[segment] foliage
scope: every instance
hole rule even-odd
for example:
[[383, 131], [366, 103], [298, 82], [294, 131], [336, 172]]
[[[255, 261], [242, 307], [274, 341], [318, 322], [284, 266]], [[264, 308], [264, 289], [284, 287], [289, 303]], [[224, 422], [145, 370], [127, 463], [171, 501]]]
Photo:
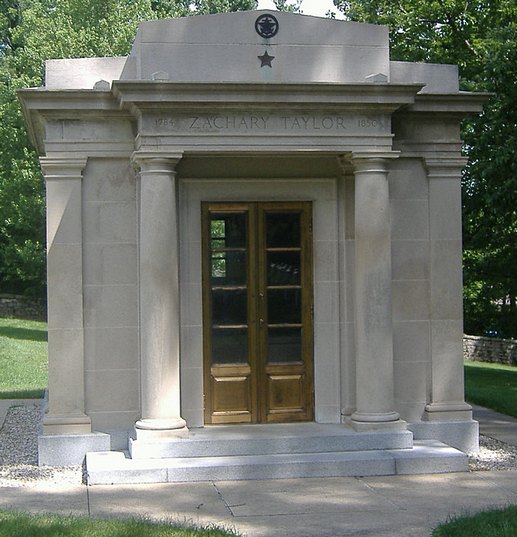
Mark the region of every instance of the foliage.
[[498, 412], [512, 416], [517, 418], [517, 367], [507, 365], [478, 362], [465, 362], [465, 388], [466, 400], [472, 403], [487, 407]]
[[98, 537], [114, 537], [118, 536], [135, 537], [240, 537], [234, 530], [224, 530], [215, 526], [197, 527], [192, 525], [161, 522], [155, 522], [143, 519], [113, 520], [102, 520], [89, 518], [46, 514], [36, 515], [0, 510], [0, 537], [52, 537], [56, 536], [83, 537], [87, 535]]
[[496, 93], [485, 109], [481, 118], [464, 129], [464, 137], [469, 161], [464, 178], [464, 226], [465, 326], [467, 333], [479, 334], [487, 331], [501, 337], [517, 337], [517, 222], [517, 123], [517, 89], [514, 82], [517, 78], [517, 20], [514, 27], [502, 28], [493, 33], [493, 39], [487, 45], [487, 61], [484, 67], [487, 88]]
[[46, 59], [60, 58], [127, 55], [129, 51], [139, 22], [151, 19], [254, 9], [258, 3], [254, 0], [0, 0], [2, 9], [0, 15], [0, 255], [0, 292], [28, 293], [43, 296], [45, 284], [44, 218], [44, 186], [38, 164], [37, 156], [29, 143], [19, 103], [16, 97], [16, 89], [24, 87], [36, 87], [42, 85], [44, 74], [44, 63]]
[[279, 11], [295, 13], [301, 13], [301, 8], [302, 0], [274, 0], [275, 7]]
[[517, 533], [517, 506], [513, 505], [503, 509], [486, 511], [470, 516], [468, 515], [452, 519], [446, 523], [439, 526], [433, 531], [432, 537], [514, 537]]
[[42, 322], [0, 318], [0, 399], [41, 398], [48, 383], [47, 346], [47, 336], [46, 323]]
[[465, 154], [470, 158], [463, 178], [464, 194], [464, 237], [465, 327], [467, 333], [478, 334], [488, 333], [505, 337], [517, 337], [517, 280], [515, 268], [517, 264], [517, 177], [514, 172], [517, 164], [517, 91], [515, 83], [517, 76], [517, 5], [514, 0], [431, 0], [427, 2], [416, 0], [334, 0], [335, 5], [352, 20], [388, 25], [390, 32], [392, 59], [399, 60], [458, 64], [461, 89], [494, 92], [494, 96], [486, 106], [481, 116], [465, 122], [463, 132]]

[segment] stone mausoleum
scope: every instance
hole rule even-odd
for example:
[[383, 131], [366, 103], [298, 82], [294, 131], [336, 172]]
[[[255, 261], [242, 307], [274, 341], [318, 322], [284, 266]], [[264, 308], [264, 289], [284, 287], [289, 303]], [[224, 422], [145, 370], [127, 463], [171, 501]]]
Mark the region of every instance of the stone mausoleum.
[[40, 464], [61, 465], [86, 461], [90, 483], [437, 472], [466, 470], [466, 453], [477, 450], [478, 429], [464, 396], [462, 349], [461, 178], [460, 121], [479, 110], [486, 96], [459, 91], [456, 66], [390, 61], [388, 28], [265, 10], [142, 22], [129, 57], [48, 60], [44, 87], [19, 92], [31, 138], [39, 153], [47, 191], [49, 366], [48, 406], [39, 443]]

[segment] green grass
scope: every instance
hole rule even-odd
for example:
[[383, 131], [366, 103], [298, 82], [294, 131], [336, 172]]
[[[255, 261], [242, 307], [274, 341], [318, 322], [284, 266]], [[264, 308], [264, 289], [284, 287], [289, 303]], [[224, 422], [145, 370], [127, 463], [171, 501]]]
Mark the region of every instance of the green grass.
[[9, 511], [0, 510], [0, 537], [240, 537], [233, 530], [225, 530], [213, 526], [201, 528], [195, 526], [153, 522], [142, 519], [116, 520], [104, 520], [81, 517], [50, 515], [33, 515]]
[[437, 527], [432, 533], [432, 537], [515, 537], [517, 534], [517, 506], [510, 506], [504, 509], [482, 512], [472, 516], [459, 517]]
[[465, 389], [467, 401], [489, 408], [498, 412], [512, 416], [517, 418], [517, 367], [505, 365], [477, 362], [465, 362]]
[[46, 323], [42, 322], [5, 318], [0, 318], [0, 399], [41, 398], [48, 383], [47, 334]]

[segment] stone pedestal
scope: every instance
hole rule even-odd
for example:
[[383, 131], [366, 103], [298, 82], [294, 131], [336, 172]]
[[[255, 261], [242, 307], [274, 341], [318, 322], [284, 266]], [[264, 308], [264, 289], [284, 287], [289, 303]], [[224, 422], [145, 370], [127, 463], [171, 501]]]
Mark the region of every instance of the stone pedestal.
[[136, 153], [134, 159], [140, 168], [139, 211], [139, 287], [141, 386], [142, 418], [135, 424], [137, 439], [163, 439], [187, 434], [186, 422], [180, 417], [179, 290], [179, 266], [177, 206], [175, 167], [182, 155], [163, 157]]
[[355, 174], [355, 333], [356, 353], [357, 407], [351, 418], [351, 425], [357, 430], [366, 430], [392, 428], [403, 429], [405, 424], [394, 410], [393, 335], [392, 316], [391, 285], [391, 224], [387, 172], [388, 158], [396, 158], [397, 154], [364, 154], [356, 153], [352, 157]]

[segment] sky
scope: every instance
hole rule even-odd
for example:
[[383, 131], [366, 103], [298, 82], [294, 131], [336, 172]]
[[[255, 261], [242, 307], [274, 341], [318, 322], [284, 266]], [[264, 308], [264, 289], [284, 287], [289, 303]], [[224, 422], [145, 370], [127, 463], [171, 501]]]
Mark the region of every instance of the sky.
[[[343, 18], [342, 14], [336, 9], [332, 1], [333, 0], [303, 0], [301, 6], [301, 11], [306, 15], [312, 15], [324, 17], [329, 10], [336, 13], [336, 18]], [[275, 8], [273, 0], [259, 0], [258, 5], [258, 9], [268, 9], [275, 10]]]

